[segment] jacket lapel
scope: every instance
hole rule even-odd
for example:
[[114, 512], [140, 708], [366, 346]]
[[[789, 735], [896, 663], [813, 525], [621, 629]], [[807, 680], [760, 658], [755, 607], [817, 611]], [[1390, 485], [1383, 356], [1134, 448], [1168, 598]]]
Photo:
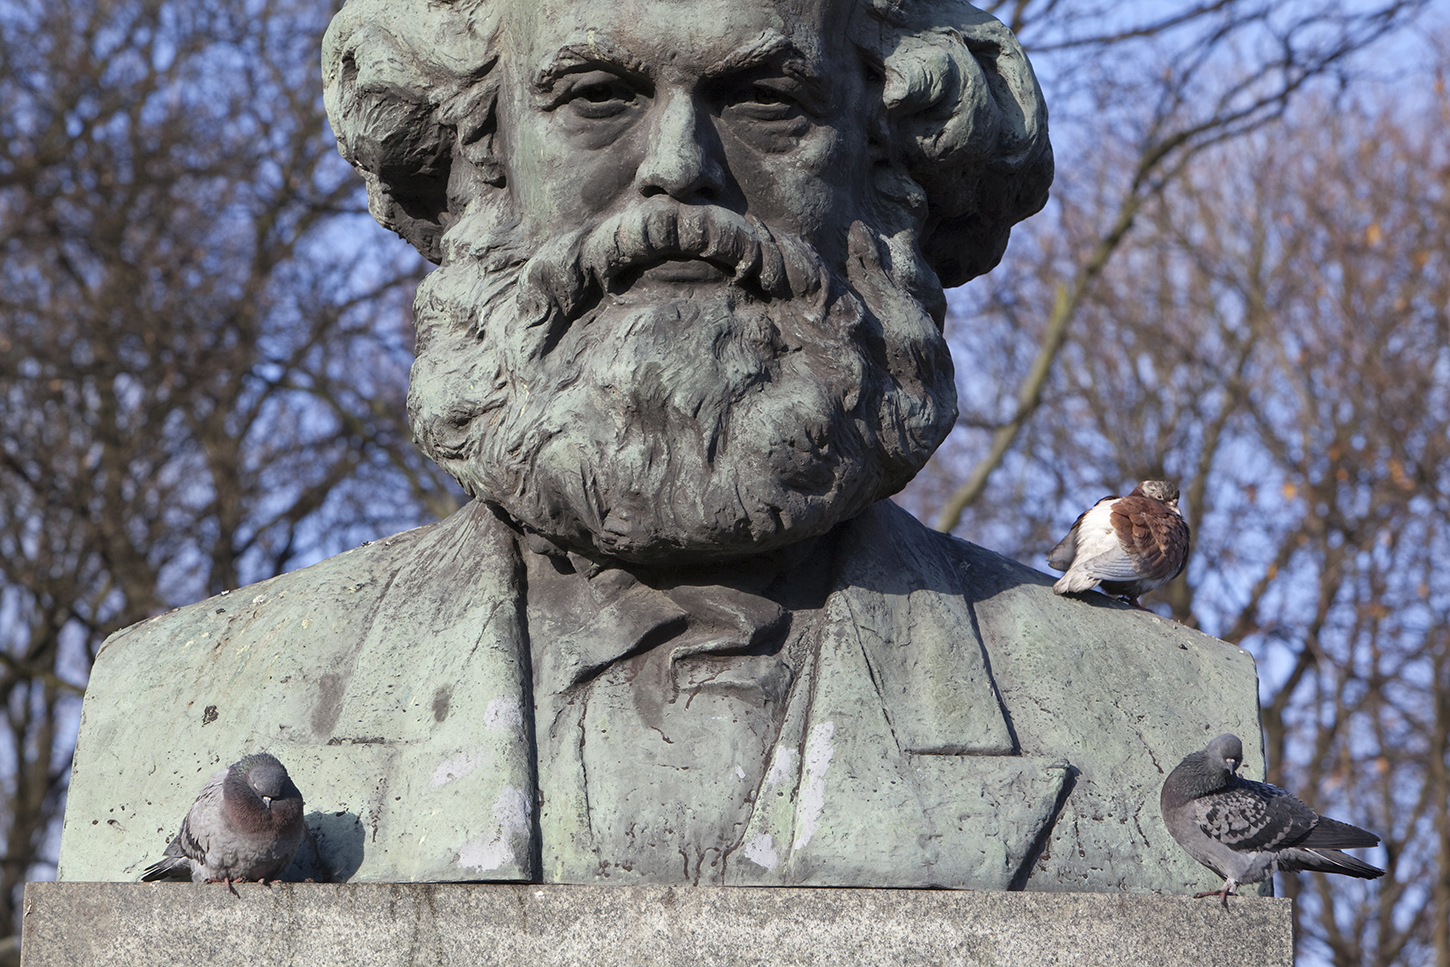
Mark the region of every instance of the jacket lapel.
[[729, 879], [736, 884], [1007, 888], [1025, 879], [1024, 865], [1051, 824], [1069, 771], [1066, 762], [1018, 755], [959, 576], [942, 550], [896, 532], [898, 509], [884, 502], [846, 526], [838, 552], [838, 577], [824, 610], [815, 662], [798, 678], [774, 757]]

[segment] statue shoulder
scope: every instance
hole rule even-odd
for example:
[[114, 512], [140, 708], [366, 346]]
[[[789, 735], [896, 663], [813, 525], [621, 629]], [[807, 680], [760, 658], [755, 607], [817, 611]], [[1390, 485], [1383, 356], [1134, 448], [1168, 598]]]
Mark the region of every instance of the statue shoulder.
[[406, 562], [419, 540], [438, 525], [434, 524], [407, 531], [382, 540], [370, 542], [312, 565], [236, 589], [226, 590], [203, 600], [147, 619], [114, 633], [103, 643], [100, 654], [108, 656], [115, 651], [196, 635], [214, 636], [219, 630], [245, 624], [263, 610], [269, 613], [300, 608], [314, 609], [324, 600], [348, 596], [355, 602], [376, 593], [387, 581], [388, 577]]
[[891, 501], [884, 499], [850, 522], [841, 546], [854, 563], [877, 563], [883, 568], [901, 573], [907, 582], [944, 593], [959, 593], [971, 601], [983, 600], [1011, 588], [1034, 597], [1045, 593], [1050, 600], [1053, 578], [992, 550], [932, 529]]
[[[260, 636], [289, 638], [314, 637], [323, 626], [355, 625], [385, 611], [384, 601], [410, 597], [443, 598], [457, 581], [475, 582], [479, 568], [512, 568], [513, 555], [490, 550], [511, 542], [512, 536], [485, 506], [473, 502], [447, 519], [370, 542], [303, 568], [220, 594], [134, 624], [110, 636], [103, 644], [96, 660], [103, 665], [118, 659], [121, 653], [146, 653], [175, 643], [187, 648], [227, 641], [240, 644]], [[460, 556], [478, 563], [478, 568], [458, 568]]]
[[960, 595], [971, 608], [978, 632], [987, 648], [1007, 654], [1035, 653], [1052, 663], [1066, 653], [1078, 654], [1090, 641], [1113, 651], [1165, 647], [1204, 656], [1214, 665], [1226, 660], [1242, 674], [1252, 675], [1253, 661], [1240, 649], [1154, 613], [1137, 610], [1099, 593], [1061, 597], [1052, 591], [1054, 577], [991, 550], [933, 530], [890, 501], [881, 501], [851, 522], [842, 544], [848, 570], [880, 579], [885, 574], [898, 590], [930, 589], [954, 597]]

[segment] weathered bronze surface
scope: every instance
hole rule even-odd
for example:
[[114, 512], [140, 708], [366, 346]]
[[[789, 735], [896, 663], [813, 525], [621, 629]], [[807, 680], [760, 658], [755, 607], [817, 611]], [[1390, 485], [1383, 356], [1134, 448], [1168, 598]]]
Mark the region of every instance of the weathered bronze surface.
[[1204, 882], [1155, 815], [1162, 767], [1221, 731], [1258, 735], [1254, 667], [1247, 654], [1138, 611], [1053, 596], [1047, 577], [924, 527], [886, 501], [922, 467], [956, 418], [954, 371], [942, 333], [944, 291], [996, 265], [1013, 224], [1044, 204], [1052, 166], [1042, 97], [1021, 49], [1003, 25], [964, 3], [930, 0], [351, 0], [333, 21], [323, 55], [328, 107], [342, 150], [367, 180], [372, 213], [439, 264], [417, 293], [418, 351], [409, 403], [419, 443], [477, 499], [452, 518], [131, 628], [104, 646], [88, 692], [60, 859], [62, 879], [131, 878], [156, 850], [197, 775], [252, 748], [277, 753], [318, 812], [294, 875], [336, 880], [492, 880], [1184, 891]]

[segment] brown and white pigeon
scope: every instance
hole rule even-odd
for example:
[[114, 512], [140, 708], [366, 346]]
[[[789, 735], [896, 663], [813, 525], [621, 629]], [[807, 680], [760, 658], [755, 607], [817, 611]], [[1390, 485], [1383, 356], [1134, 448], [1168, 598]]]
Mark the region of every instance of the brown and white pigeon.
[[1185, 568], [1190, 540], [1189, 528], [1178, 510], [1178, 485], [1165, 481], [1141, 481], [1127, 497], [1105, 496], [1079, 517], [1066, 536], [1050, 552], [1046, 561], [1053, 569], [1066, 572], [1053, 586], [1057, 594], [1078, 593], [1097, 587], [1141, 609], [1138, 597], [1171, 581]]
[[268, 753], [254, 753], [213, 774], [183, 819], [180, 830], [165, 850], [163, 859], [145, 869], [141, 881], [176, 879], [205, 882], [266, 881], [276, 879], [291, 862], [304, 836], [303, 798], [280, 761]]
[[1372, 847], [1380, 842], [1378, 835], [1352, 825], [1318, 815], [1312, 808], [1279, 787], [1238, 777], [1235, 772], [1242, 762], [1242, 743], [1237, 736], [1225, 733], [1214, 738], [1204, 750], [1187, 755], [1165, 780], [1160, 796], [1160, 808], [1169, 833], [1194, 859], [1226, 879], [1221, 890], [1198, 893], [1196, 897], [1219, 896], [1225, 906], [1235, 886], [1262, 882], [1278, 871], [1314, 871], [1374, 879], [1386, 872], [1340, 851], [1345, 848]]

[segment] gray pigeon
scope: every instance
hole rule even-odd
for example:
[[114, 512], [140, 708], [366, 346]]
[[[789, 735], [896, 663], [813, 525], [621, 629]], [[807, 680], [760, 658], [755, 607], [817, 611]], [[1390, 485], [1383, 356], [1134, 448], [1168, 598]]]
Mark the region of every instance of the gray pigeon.
[[1235, 885], [1258, 883], [1271, 877], [1274, 872], [1302, 870], [1344, 874], [1373, 880], [1386, 872], [1339, 851], [1344, 848], [1371, 847], [1380, 843], [1378, 835], [1345, 823], [1317, 815], [1312, 808], [1279, 787], [1238, 777], [1235, 773], [1242, 761], [1242, 743], [1237, 736], [1225, 733], [1212, 740], [1205, 750], [1189, 754], [1168, 776], [1161, 791], [1160, 804], [1164, 821], [1173, 838], [1196, 860], [1226, 879], [1221, 890], [1198, 893], [1195, 897], [1220, 896], [1225, 907]]
[[1078, 593], [1097, 587], [1141, 609], [1138, 597], [1169, 582], [1185, 568], [1190, 542], [1189, 528], [1178, 510], [1178, 485], [1165, 481], [1141, 481], [1127, 497], [1106, 496], [1078, 518], [1067, 535], [1050, 552], [1046, 561], [1053, 569], [1067, 572], [1053, 586], [1057, 594]]
[[291, 863], [304, 835], [303, 798], [282, 764], [269, 753], [248, 754], [233, 765], [212, 775], [184, 818], [178, 834], [165, 849], [164, 858], [146, 869], [141, 881], [189, 879], [195, 882], [269, 881], [276, 878]]

